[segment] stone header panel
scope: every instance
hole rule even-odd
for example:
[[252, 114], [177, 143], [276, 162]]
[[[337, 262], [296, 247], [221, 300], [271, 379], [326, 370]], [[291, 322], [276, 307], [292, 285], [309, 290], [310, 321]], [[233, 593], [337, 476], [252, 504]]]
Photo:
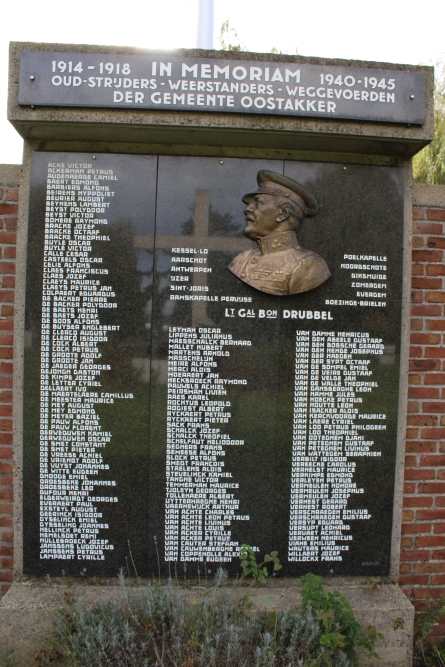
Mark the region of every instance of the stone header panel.
[[42, 106], [173, 110], [278, 115], [424, 125], [425, 121], [425, 72], [375, 68], [243, 60], [231, 60], [160, 55], [137, 55], [65, 52], [21, 51], [18, 103], [23, 106]]

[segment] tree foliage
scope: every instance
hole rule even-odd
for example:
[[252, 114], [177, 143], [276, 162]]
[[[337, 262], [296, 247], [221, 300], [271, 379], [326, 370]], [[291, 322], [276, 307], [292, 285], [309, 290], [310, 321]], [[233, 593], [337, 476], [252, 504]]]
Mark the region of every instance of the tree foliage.
[[413, 177], [415, 182], [431, 184], [445, 184], [445, 57], [435, 66], [435, 97], [434, 116], [435, 136], [434, 140], [414, 157], [413, 162]]
[[247, 47], [241, 43], [235, 28], [230, 27], [229, 21], [228, 19], [222, 23], [220, 31], [219, 41], [219, 45], [222, 50], [233, 51], [246, 51]]

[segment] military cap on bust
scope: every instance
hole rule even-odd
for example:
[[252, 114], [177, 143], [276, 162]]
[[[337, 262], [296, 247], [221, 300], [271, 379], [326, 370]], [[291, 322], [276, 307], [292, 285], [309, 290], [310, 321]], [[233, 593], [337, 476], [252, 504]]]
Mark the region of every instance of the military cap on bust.
[[305, 215], [314, 215], [318, 207], [316, 199], [299, 183], [289, 178], [278, 173], [267, 170], [260, 170], [257, 175], [258, 191], [244, 195], [243, 200], [248, 205], [257, 194], [270, 194], [276, 196], [287, 197], [301, 209]]

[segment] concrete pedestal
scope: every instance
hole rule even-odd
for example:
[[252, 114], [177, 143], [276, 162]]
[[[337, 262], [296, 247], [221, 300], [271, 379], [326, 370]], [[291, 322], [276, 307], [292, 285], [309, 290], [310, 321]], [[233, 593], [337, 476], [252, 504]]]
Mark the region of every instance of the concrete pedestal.
[[[21, 667], [35, 666], [34, 656], [39, 647], [41, 638], [51, 632], [51, 619], [55, 610], [64, 604], [66, 594], [82, 597], [87, 605], [100, 597], [119, 599], [122, 590], [112, 581], [105, 585], [78, 583], [68, 589], [62, 580], [43, 581], [38, 578], [22, 582], [16, 582], [0, 602], [0, 659], [10, 647], [14, 648], [14, 661]], [[374, 589], [367, 588], [365, 580], [349, 579], [325, 579], [324, 586], [326, 590], [337, 590], [348, 599], [360, 624], [364, 627], [374, 625], [386, 638], [376, 644], [376, 650], [381, 660], [368, 659], [360, 651], [360, 667], [412, 667], [414, 608], [397, 586], [392, 584], [383, 584]], [[255, 607], [277, 610], [299, 604], [301, 588], [297, 579], [275, 579], [265, 586], [247, 588], [247, 592]], [[196, 589], [192, 588], [195, 597]]]

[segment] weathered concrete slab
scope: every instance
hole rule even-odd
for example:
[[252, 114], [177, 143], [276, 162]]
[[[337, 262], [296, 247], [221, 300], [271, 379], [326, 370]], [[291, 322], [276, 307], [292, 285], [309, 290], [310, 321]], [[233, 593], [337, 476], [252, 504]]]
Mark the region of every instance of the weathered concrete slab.
[[[7, 594], [0, 602], [0, 659], [10, 647], [14, 648], [14, 658], [19, 667], [29, 667], [35, 665], [34, 657], [42, 638], [51, 631], [51, 617], [55, 610], [63, 605], [67, 596], [82, 597], [87, 604], [93, 602], [98, 598], [119, 599], [122, 593], [114, 580], [97, 584], [75, 583], [74, 587], [61, 580], [35, 580], [14, 583]], [[366, 586], [366, 581], [326, 579], [324, 585], [326, 590], [337, 590], [348, 599], [360, 624], [364, 627], [372, 624], [385, 636], [385, 640], [377, 643], [376, 650], [381, 659], [368, 659], [360, 652], [360, 667], [412, 667], [414, 608], [399, 588], [393, 584], [380, 584], [375, 589]], [[271, 610], [280, 610], [300, 603], [300, 586], [298, 581], [289, 579], [275, 579], [266, 586], [248, 588], [248, 594], [255, 607]], [[200, 591], [199, 587], [191, 585], [190, 592], [194, 595]]]

